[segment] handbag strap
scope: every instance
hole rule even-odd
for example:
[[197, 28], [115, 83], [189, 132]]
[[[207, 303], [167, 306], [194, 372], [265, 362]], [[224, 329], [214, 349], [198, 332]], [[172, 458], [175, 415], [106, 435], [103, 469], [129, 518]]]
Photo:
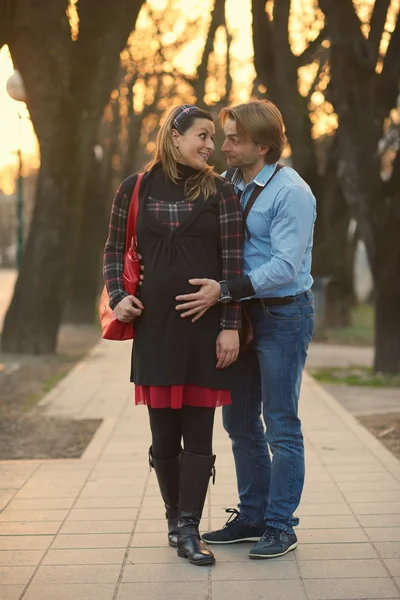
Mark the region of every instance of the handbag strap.
[[275, 176], [284, 166], [278, 163], [273, 173], [269, 179], [264, 186], [260, 186], [256, 184], [254, 189], [246, 205], [243, 215], [243, 221], [249, 237], [250, 239], [250, 235], [247, 229], [247, 223], [246, 225], [248, 215], [256, 200], [260, 194], [265, 188], [272, 180]]
[[136, 224], [138, 212], [139, 204], [139, 195], [140, 185], [143, 178], [144, 173], [138, 173], [136, 182], [133, 190], [129, 207], [127, 228], [126, 239], [126, 253], [130, 248], [132, 243], [136, 238]]
[[[243, 224], [247, 234], [248, 240], [251, 237], [247, 226], [247, 219], [248, 215], [256, 200], [265, 187], [270, 183], [275, 176], [284, 166], [278, 163], [273, 173], [269, 179], [264, 186], [260, 186], [256, 184], [254, 189], [247, 203], [243, 213]], [[226, 173], [226, 178], [230, 181], [232, 181], [233, 176], [237, 169], [228, 169]]]

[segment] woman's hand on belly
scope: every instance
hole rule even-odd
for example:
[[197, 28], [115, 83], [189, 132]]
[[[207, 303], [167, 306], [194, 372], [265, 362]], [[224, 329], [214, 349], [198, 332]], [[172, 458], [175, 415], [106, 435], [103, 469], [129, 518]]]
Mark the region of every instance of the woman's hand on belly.
[[216, 343], [217, 369], [224, 369], [237, 360], [239, 352], [239, 334], [238, 330], [222, 330], [219, 335]]

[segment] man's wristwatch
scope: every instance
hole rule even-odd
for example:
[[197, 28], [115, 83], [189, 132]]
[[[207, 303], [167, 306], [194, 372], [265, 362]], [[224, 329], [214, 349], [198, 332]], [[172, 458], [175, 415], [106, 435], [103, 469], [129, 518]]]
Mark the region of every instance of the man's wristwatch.
[[232, 301], [232, 297], [229, 291], [228, 283], [224, 280], [220, 281], [219, 282], [221, 290], [221, 294], [218, 300], [218, 302], [222, 303], [223, 304], [227, 304]]

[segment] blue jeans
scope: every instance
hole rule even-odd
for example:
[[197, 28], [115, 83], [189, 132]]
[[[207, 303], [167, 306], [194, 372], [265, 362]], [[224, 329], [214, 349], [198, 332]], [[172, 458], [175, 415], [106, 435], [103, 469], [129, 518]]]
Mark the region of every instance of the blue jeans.
[[[238, 359], [232, 391], [232, 404], [223, 407], [223, 424], [231, 439], [236, 468], [239, 497], [240, 516], [251, 525], [265, 523], [291, 533], [300, 520], [292, 516], [299, 504], [304, 482], [304, 446], [300, 420], [298, 416], [298, 403], [303, 369], [305, 364], [308, 346], [314, 332], [314, 303], [312, 293], [308, 291], [297, 296], [292, 304], [264, 308], [260, 305], [253, 305], [248, 309], [254, 332], [252, 347]], [[266, 426], [265, 430], [261, 415]]]

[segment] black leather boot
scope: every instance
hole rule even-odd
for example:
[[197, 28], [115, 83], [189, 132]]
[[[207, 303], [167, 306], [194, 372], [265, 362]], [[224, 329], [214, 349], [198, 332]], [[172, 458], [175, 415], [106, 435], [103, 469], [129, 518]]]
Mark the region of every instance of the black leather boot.
[[166, 511], [166, 517], [168, 521], [168, 542], [171, 547], [176, 547], [178, 534], [177, 529], [177, 525], [178, 521], [177, 517], [179, 493], [179, 483], [181, 467], [181, 454], [170, 459], [164, 460], [155, 459], [152, 455], [150, 446], [149, 453], [149, 460], [150, 468], [153, 467], [155, 471], [160, 489], [162, 498], [164, 502]]
[[187, 558], [191, 564], [200, 566], [213, 564], [215, 559], [213, 554], [201, 539], [199, 533], [199, 525], [201, 518], [208, 487], [210, 476], [215, 474], [214, 464], [216, 455], [204, 456], [191, 454], [183, 451], [179, 493], [178, 516], [178, 533], [177, 550], [178, 556]]

